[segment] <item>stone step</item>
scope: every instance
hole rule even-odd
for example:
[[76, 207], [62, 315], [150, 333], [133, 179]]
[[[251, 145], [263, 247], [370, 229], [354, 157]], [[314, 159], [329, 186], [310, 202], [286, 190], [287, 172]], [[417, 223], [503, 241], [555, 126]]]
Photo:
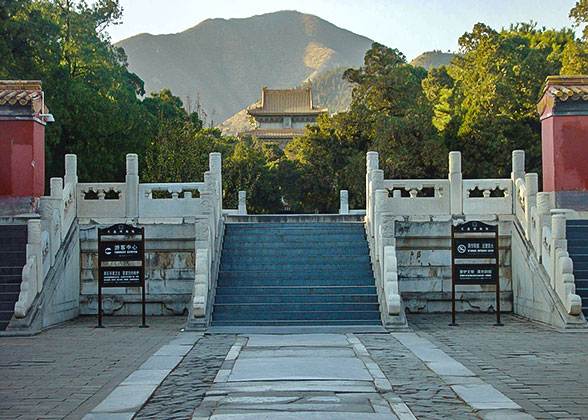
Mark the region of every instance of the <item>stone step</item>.
[[568, 227], [566, 234], [566, 238], [569, 239], [574, 239], [572, 240], [580, 239], [580, 240], [588, 238], [588, 226], [578, 226], [572, 228]]
[[568, 239], [570, 238], [567, 239], [568, 243], [568, 247], [572, 246], [587, 247], [588, 247], [588, 238], [582, 238]]
[[336, 287], [347, 286], [368, 286], [374, 283], [373, 279], [366, 278], [362, 279], [344, 278], [333, 277], [329, 279], [317, 280], [303, 278], [285, 279], [229, 279], [223, 279], [219, 278], [218, 283], [218, 288], [227, 287], [267, 286], [280, 287], [288, 286], [313, 287], [328, 287], [332, 286]]
[[0, 311], [4, 311], [13, 312], [16, 301], [1, 301], [0, 299]]
[[24, 249], [20, 250], [8, 250], [2, 247], [2, 251], [0, 254], [0, 267], [5, 266], [24, 266], [26, 263], [26, 252]]
[[345, 319], [343, 320], [285, 320], [259, 321], [239, 320], [235, 321], [225, 320], [214, 320], [213, 323], [216, 326], [293, 326], [300, 326], [319, 325], [323, 326], [332, 325], [340, 326], [344, 325], [348, 326], [363, 325], [374, 325], [381, 326], [381, 320], [353, 319]]
[[310, 222], [306, 223], [302, 222], [292, 222], [270, 223], [239, 223], [227, 222], [226, 226], [228, 230], [249, 229], [259, 230], [267, 228], [271, 229], [282, 228], [286, 229], [297, 228], [315, 229], [332, 227], [350, 229], [364, 229], [364, 226], [362, 222]]
[[237, 235], [227, 234], [224, 239], [224, 243], [234, 244], [235, 243], [261, 242], [266, 243], [302, 243], [313, 242], [336, 241], [366, 241], [365, 233], [305, 233], [295, 234], [275, 233], [277, 234], [260, 235], [249, 234]]
[[364, 270], [367, 272], [371, 272], [371, 264], [368, 262], [354, 262], [344, 263], [327, 261], [301, 264], [293, 263], [288, 263], [282, 262], [278, 264], [269, 262], [253, 264], [237, 262], [235, 263], [229, 263], [225, 262], [221, 259], [220, 271], [260, 271], [269, 272], [278, 270], [283, 271], [297, 271], [301, 272], [321, 270], [330, 270], [335, 271], [339, 270], [352, 271], [357, 271]]
[[341, 257], [356, 256], [370, 256], [367, 247], [346, 247], [342, 246], [336, 249], [321, 247], [310, 248], [308, 247], [290, 248], [276, 248], [272, 247], [246, 248], [225, 248], [222, 254], [223, 258], [244, 256], [245, 257], [269, 257], [273, 258], [277, 257], [296, 256], [319, 256], [323, 257], [334, 254]]
[[22, 243], [8, 243], [2, 244], [0, 241], [0, 249], [4, 252], [12, 252], [16, 251], [21, 252], [25, 252], [26, 254], [26, 242]]
[[296, 249], [309, 250], [322, 249], [343, 250], [351, 248], [352, 249], [360, 249], [367, 248], [365, 245], [366, 240], [364, 239], [352, 241], [330, 240], [318, 241], [311, 241], [305, 242], [301, 241], [295, 242], [256, 242], [252, 241], [232, 242], [223, 242], [223, 254], [225, 250], [252, 250], [265, 249], [278, 250], [285, 249], [289, 250]]
[[11, 317], [12, 319], [13, 311], [11, 310], [6, 310], [4, 311], [0, 310], [0, 321], [10, 321]]
[[27, 234], [7, 235], [2, 236], [0, 233], [0, 248], [1, 246], [3, 250], [5, 245], [18, 245], [23, 247], [26, 246], [27, 242]]
[[20, 275], [22, 274], [22, 270], [24, 265], [20, 266], [8, 266], [0, 267], [0, 276], [9, 276]]
[[215, 304], [214, 309], [217, 314], [224, 313], [235, 313], [244, 315], [250, 313], [270, 313], [311, 312], [330, 312], [334, 313], [353, 312], [359, 311], [364, 312], [378, 312], [379, 308], [378, 303], [330, 303], [322, 302], [320, 303], [261, 303], [239, 304]]
[[568, 220], [566, 221], [567, 227], [586, 226], [588, 227], [588, 220]]
[[9, 321], [1, 321], [0, 319], [0, 331], [5, 331], [9, 323]]
[[22, 280], [22, 269], [21, 267], [21, 271], [19, 274], [13, 275], [0, 275], [0, 284], [7, 284], [16, 283], [20, 284]]
[[283, 266], [283, 264], [297, 264], [301, 266], [301, 269], [309, 265], [317, 265], [321, 266], [326, 263], [331, 264], [343, 265], [363, 263], [370, 264], [370, 259], [368, 255], [323, 255], [319, 256], [305, 255], [280, 255], [266, 256], [260, 255], [246, 256], [240, 255], [236, 256], [230, 255], [223, 255], [223, 264], [246, 264], [256, 266], [270, 264]]
[[20, 288], [18, 292], [0, 292], [0, 302], [14, 302], [14, 303], [19, 300], [18, 299], [20, 290]]
[[576, 281], [581, 280], [588, 280], [588, 270], [580, 270], [575, 267], [574, 268], [574, 276], [576, 280]]
[[587, 255], [588, 253], [588, 246], [580, 245], [571, 245], [568, 241], [568, 251], [570, 255], [580, 255], [582, 254]]
[[274, 296], [317, 296], [338, 294], [341, 295], [362, 295], [367, 294], [372, 295], [376, 295], [376, 289], [373, 284], [370, 286], [324, 286], [320, 287], [298, 286], [256, 286], [245, 287], [237, 286], [227, 286], [217, 288], [216, 296], [263, 296], [267, 295]]
[[[0, 294], [3, 293], [19, 293], [20, 291], [20, 283], [0, 283]], [[2, 299], [0, 295], [0, 300]]]
[[295, 303], [367, 303], [377, 303], [378, 299], [376, 294], [309, 294], [311, 293], [286, 295], [264, 294], [257, 295], [253, 294], [241, 295], [226, 295], [217, 293], [216, 304], [244, 304], [267, 303], [292, 304]]
[[257, 235], [267, 235], [276, 233], [291, 234], [310, 234], [321, 233], [325, 234], [332, 233], [365, 233], [365, 230], [362, 225], [352, 226], [344, 226], [336, 225], [316, 228], [305, 226], [284, 227], [276, 226], [261, 228], [237, 226], [233, 226], [227, 225], [226, 235], [233, 235], [252, 234]]
[[577, 255], [575, 256], [571, 256], [573, 263], [574, 270], [581, 271], [588, 271], [588, 258], [586, 257], [580, 258], [579, 259]]
[[380, 320], [380, 313], [376, 311], [306, 311], [286, 311], [242, 312], [213, 312], [213, 321], [220, 321], [277, 321], [282, 320], [289, 321], [298, 320], [296, 321], [311, 320], [317, 321], [320, 320], [347, 320], [351, 319], [358, 320], [362, 319], [369, 320]]
[[362, 270], [308, 270], [304, 271], [298, 270], [278, 270], [268, 271], [255, 270], [239, 271], [219, 271], [219, 279], [233, 280], [248, 279], [260, 279], [264, 280], [275, 279], [299, 279], [301, 278], [309, 280], [328, 280], [334, 278], [340, 279], [361, 280], [373, 280], [372, 271]]

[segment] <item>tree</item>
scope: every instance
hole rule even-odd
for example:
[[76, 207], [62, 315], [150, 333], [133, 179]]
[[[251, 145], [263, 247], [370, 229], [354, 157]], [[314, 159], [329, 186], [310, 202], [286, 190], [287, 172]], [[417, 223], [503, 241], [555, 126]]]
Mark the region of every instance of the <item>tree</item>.
[[574, 42], [574, 34], [570, 29], [554, 30], [538, 29], [534, 23], [514, 25], [499, 32], [482, 23], [478, 23], [459, 39], [460, 53], [447, 68], [429, 72], [427, 78], [423, 80], [423, 87], [435, 110], [435, 122], [442, 134], [448, 149], [462, 151], [464, 162], [464, 174], [469, 177], [506, 177], [510, 172], [510, 154], [513, 149], [526, 149], [529, 171], [540, 171], [541, 155], [540, 125], [536, 112], [536, 104], [540, 98], [544, 81], [548, 75], [558, 74], [562, 68], [562, 60], [569, 45]]
[[124, 155], [131, 152], [143, 155], [149, 138], [149, 114], [136, 96], [144, 93], [142, 80], [127, 70], [126, 57], [123, 50], [113, 47], [104, 29], [120, 19], [122, 10], [116, 0], [97, 0], [90, 7], [83, 1], [61, 0], [43, 1], [21, 0], [4, 0], [0, 15], [0, 31], [2, 35], [0, 43], [0, 77], [5, 78], [42, 80], [47, 104], [57, 121], [46, 130], [46, 179], [63, 174], [63, 157], [65, 153], [76, 153], [80, 161], [79, 172], [81, 180], [104, 181], [124, 178]]

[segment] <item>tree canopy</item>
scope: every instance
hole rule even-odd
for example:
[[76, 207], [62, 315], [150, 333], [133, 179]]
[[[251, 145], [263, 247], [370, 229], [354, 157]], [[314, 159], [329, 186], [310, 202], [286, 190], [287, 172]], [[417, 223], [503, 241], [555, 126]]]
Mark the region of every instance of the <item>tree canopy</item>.
[[[447, 176], [447, 151], [458, 150], [463, 153], [465, 177], [508, 177], [511, 150], [526, 149], [529, 171], [540, 171], [541, 155], [540, 126], [535, 110], [548, 74], [588, 74], [588, 30], [583, 28], [583, 38], [577, 39], [571, 29], [544, 29], [532, 23], [520, 23], [498, 31], [481, 22], [459, 38], [459, 51], [450, 64], [428, 70], [408, 64], [402, 52], [376, 43], [366, 52], [362, 67], [344, 70], [336, 69], [316, 81], [333, 87], [329, 100], [338, 105], [349, 100], [346, 91], [338, 97], [339, 89], [352, 89], [348, 110], [331, 116], [324, 115], [282, 151], [276, 144], [263, 143], [254, 138], [223, 137], [218, 129], [206, 126], [201, 106], [193, 108], [167, 89], [145, 95], [143, 80], [129, 71], [124, 51], [112, 45], [105, 29], [119, 22], [123, 11], [118, 0], [75, 1], [71, 0], [0, 0], [0, 79], [41, 79], [47, 102], [57, 122], [46, 130], [47, 179], [63, 174], [63, 154], [77, 153], [81, 181], [107, 181], [124, 178], [124, 155], [131, 152], [140, 154], [142, 179], [152, 182], [180, 182], [200, 179], [208, 164], [208, 153], [215, 151], [222, 153], [226, 205], [236, 207], [238, 189], [248, 191], [248, 206], [252, 212], [281, 212], [287, 204], [293, 212], [337, 212], [340, 189], [350, 190], [350, 207], [364, 207], [365, 152], [378, 151], [387, 178], [434, 178]], [[588, 0], [579, 0], [569, 14], [575, 26], [588, 24]]]

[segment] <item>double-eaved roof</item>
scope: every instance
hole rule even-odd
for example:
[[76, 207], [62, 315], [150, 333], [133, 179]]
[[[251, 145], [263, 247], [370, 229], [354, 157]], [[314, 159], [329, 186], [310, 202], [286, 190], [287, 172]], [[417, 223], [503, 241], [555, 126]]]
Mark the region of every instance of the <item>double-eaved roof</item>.
[[247, 109], [248, 114], [253, 116], [262, 115], [315, 115], [327, 112], [329, 109], [314, 106], [312, 96], [312, 91], [310, 87], [303, 89], [269, 89], [262, 87], [261, 104], [258, 103]]

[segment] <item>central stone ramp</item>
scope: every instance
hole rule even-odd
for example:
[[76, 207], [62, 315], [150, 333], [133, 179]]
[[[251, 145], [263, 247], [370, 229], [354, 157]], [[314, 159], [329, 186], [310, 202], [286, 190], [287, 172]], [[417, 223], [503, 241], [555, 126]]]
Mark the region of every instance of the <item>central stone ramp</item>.
[[[353, 334], [298, 334], [294, 335], [261, 335], [239, 336], [229, 352], [211, 387], [200, 405], [194, 412], [193, 420], [265, 420], [320, 420], [325, 419], [342, 420], [346, 419], [361, 420], [400, 420], [396, 413], [408, 410], [397, 395], [392, 393], [392, 386], [378, 366], [373, 362], [364, 346]], [[405, 416], [401, 419], [415, 419]]]
[[296, 326], [319, 325], [381, 325], [378, 301], [365, 232], [363, 224], [354, 222], [293, 222], [287, 223], [227, 223], [226, 227], [212, 321], [212, 326]]

